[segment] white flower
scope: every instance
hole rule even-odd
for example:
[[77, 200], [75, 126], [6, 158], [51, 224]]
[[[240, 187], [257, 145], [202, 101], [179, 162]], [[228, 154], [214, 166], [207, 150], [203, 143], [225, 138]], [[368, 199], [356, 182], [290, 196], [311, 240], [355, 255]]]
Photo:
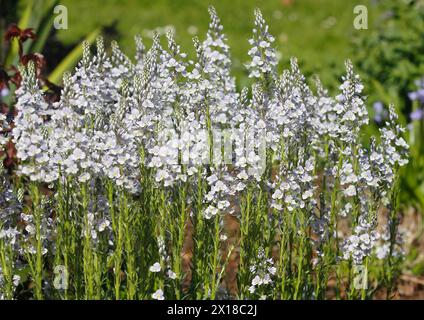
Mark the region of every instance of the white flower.
[[167, 274], [170, 279], [176, 279], [177, 276], [176, 273], [171, 270], [169, 270], [168, 269]]
[[227, 190], [227, 186], [221, 181], [217, 181], [213, 189], [217, 192], [223, 191], [224, 192], [228, 191]]
[[356, 189], [354, 185], [349, 185], [349, 187], [344, 190], [344, 194], [347, 196], [352, 197], [350, 196], [355, 196], [356, 194]]
[[239, 179], [246, 180], [248, 179], [248, 174], [247, 176], [246, 170], [245, 172], [244, 170], [240, 172], [237, 176]]
[[85, 172], [86, 173], [81, 174], [78, 179], [81, 182], [85, 182], [89, 180], [90, 178], [91, 177], [89, 173]]
[[306, 190], [302, 195], [302, 199], [305, 200], [312, 197], [313, 195], [313, 190]]
[[240, 182], [236, 185], [235, 189], [238, 191], [243, 191], [246, 187], [246, 185], [244, 183]]
[[103, 232], [110, 224], [109, 220], [104, 219], [99, 223], [98, 228], [99, 232]]
[[75, 160], [81, 160], [85, 159], [86, 155], [85, 154], [81, 149], [78, 148], [74, 149], [74, 150], [72, 154], [72, 158]]
[[272, 198], [275, 199], [282, 199], [283, 195], [283, 194], [280, 189], [278, 189], [273, 193]]
[[360, 237], [360, 239], [363, 243], [368, 244], [369, 244], [371, 240], [370, 241], [370, 237], [369, 235], [365, 233], [366, 234], [362, 234]]
[[213, 206], [209, 206], [204, 212], [204, 215], [206, 219], [210, 219], [218, 213], [218, 209]]
[[378, 246], [376, 249], [376, 255], [378, 259], [382, 260], [386, 258], [390, 250], [390, 244], [386, 243], [388, 244], [381, 245], [383, 246]]
[[164, 297], [162, 289], [158, 289], [155, 293], [152, 294], [152, 298], [156, 300], [164, 300]]
[[110, 168], [107, 172], [108, 172], [108, 177], [112, 179], [114, 179], [115, 177], [115, 179], [120, 177], [120, 171], [119, 167], [114, 167]]
[[217, 205], [217, 208], [220, 210], [224, 210], [230, 206], [230, 205], [229, 201], [225, 200], [223, 201], [219, 201]]
[[271, 278], [270, 278], [269, 274], [265, 274], [262, 280], [263, 284], [268, 284], [272, 282]]
[[276, 271], [276, 268], [274, 267], [269, 267], [268, 270], [271, 275], [275, 275]]
[[14, 275], [13, 278], [13, 285], [16, 287], [19, 285], [21, 278], [19, 275]]
[[35, 226], [32, 224], [28, 224], [25, 228], [26, 231], [30, 234], [35, 234]]
[[160, 263], [157, 262], [153, 264], [149, 269], [150, 272], [156, 273], [161, 271], [161, 268]]
[[266, 48], [270, 46], [270, 44], [269, 43], [265, 41], [261, 41], [259, 44], [260, 47], [262, 48]]
[[159, 170], [157, 173], [155, 178], [156, 182], [160, 182], [168, 178], [169, 178], [169, 173], [165, 170]]
[[257, 275], [253, 278], [252, 282], [252, 286], [257, 286], [262, 284], [263, 282], [262, 278]]
[[406, 142], [402, 137], [399, 137], [395, 142], [396, 146], [403, 147], [403, 148], [408, 149], [409, 147], [409, 146]]
[[30, 145], [27, 152], [30, 157], [32, 157], [36, 155], [41, 152], [41, 149], [39, 148], [35, 145], [31, 145], [31, 147]]

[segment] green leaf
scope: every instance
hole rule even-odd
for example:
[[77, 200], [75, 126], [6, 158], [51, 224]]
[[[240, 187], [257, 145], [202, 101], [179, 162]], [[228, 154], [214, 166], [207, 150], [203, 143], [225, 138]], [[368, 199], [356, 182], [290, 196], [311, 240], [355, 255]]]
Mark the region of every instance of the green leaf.
[[55, 0], [52, 4], [45, 12], [42, 18], [41, 19], [37, 32], [37, 39], [31, 44], [30, 51], [33, 52], [37, 52], [41, 53], [42, 52], [48, 37], [53, 27], [53, 22], [55, 18], [55, 15], [53, 14], [53, 10], [55, 6], [59, 3], [59, 0]]

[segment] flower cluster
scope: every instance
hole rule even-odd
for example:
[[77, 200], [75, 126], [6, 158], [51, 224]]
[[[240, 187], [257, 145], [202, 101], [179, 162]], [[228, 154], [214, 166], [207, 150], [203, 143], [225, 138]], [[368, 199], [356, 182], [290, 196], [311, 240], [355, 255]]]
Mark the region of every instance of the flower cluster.
[[276, 53], [272, 46], [275, 39], [269, 32], [269, 28], [264, 19], [260, 10], [258, 8], [255, 12], [255, 27], [253, 30], [253, 37], [249, 40], [249, 44], [252, 46], [248, 53], [252, 60], [247, 66], [249, 73], [249, 77], [256, 78], [273, 76], [277, 63]]
[[[263, 248], [259, 248], [259, 251], [257, 257], [257, 264], [251, 266], [250, 271], [252, 275], [251, 285], [249, 288], [250, 293], [254, 293], [257, 292], [261, 293], [261, 288], [272, 285], [273, 281], [272, 279], [275, 275], [277, 270], [275, 266], [274, 267], [274, 262], [272, 258], [267, 259]], [[266, 296], [260, 296], [261, 298], [266, 299]]]

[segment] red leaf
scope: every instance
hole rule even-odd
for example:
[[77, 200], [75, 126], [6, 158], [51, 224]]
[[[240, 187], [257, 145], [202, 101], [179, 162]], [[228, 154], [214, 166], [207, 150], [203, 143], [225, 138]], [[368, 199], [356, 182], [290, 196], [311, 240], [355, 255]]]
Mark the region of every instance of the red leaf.
[[35, 33], [33, 32], [33, 28], [28, 28], [23, 30], [19, 28], [16, 24], [11, 24], [8, 28], [4, 36], [6, 41], [8, 41], [13, 38], [19, 38], [20, 42], [24, 42], [28, 39], [35, 39], [36, 37]]
[[21, 34], [21, 29], [15, 24], [13, 24], [9, 26], [6, 32], [4, 37], [6, 41], [8, 41], [13, 38], [15, 37], [19, 37]]
[[16, 87], [20, 87], [22, 79], [21, 74], [20, 76], [20, 72], [16, 72], [10, 79], [10, 81], [16, 85]]
[[20, 34], [20, 39], [23, 43], [24, 42], [28, 39], [35, 39], [36, 37], [35, 33], [33, 32], [33, 28], [29, 28], [22, 30]]

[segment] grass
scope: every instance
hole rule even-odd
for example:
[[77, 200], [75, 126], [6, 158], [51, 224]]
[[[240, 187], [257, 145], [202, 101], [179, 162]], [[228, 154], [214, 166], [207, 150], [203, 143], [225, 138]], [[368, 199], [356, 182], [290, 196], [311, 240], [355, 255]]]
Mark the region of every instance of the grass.
[[320, 74], [325, 85], [334, 87], [343, 71], [343, 61], [351, 55], [350, 40], [357, 32], [369, 32], [365, 30], [354, 30], [353, 25], [354, 14], [352, 9], [359, 4], [367, 5], [369, 9], [369, 26], [371, 26], [377, 9], [367, 0], [348, 0], [344, 1], [332, 0], [295, 0], [292, 5], [284, 5], [282, 0], [269, 0], [265, 1], [243, 0], [224, 1], [184, 0], [107, 0], [77, 1], [65, 0], [61, 2], [68, 8], [69, 30], [58, 30], [58, 39], [66, 44], [76, 43], [89, 32], [100, 26], [114, 26], [118, 34], [114, 34], [111, 38], [118, 40], [124, 52], [132, 56], [135, 52], [134, 35], [141, 34], [148, 46], [152, 43], [148, 36], [150, 30], [171, 25], [175, 27], [177, 41], [192, 58], [194, 54], [191, 39], [194, 35], [189, 32], [197, 29], [197, 34], [202, 38], [208, 27], [207, 7], [211, 4], [215, 6], [224, 26], [224, 30], [230, 42], [234, 44], [231, 51], [234, 62], [234, 73], [240, 79], [238, 85], [245, 85], [248, 81], [243, 64], [248, 60], [246, 53], [249, 47], [247, 40], [250, 35], [253, 20], [253, 11], [255, 7], [260, 7], [270, 26], [270, 31], [276, 38], [277, 46], [282, 58], [279, 68], [287, 67], [289, 59], [293, 56], [298, 57], [301, 66], [306, 75]]

